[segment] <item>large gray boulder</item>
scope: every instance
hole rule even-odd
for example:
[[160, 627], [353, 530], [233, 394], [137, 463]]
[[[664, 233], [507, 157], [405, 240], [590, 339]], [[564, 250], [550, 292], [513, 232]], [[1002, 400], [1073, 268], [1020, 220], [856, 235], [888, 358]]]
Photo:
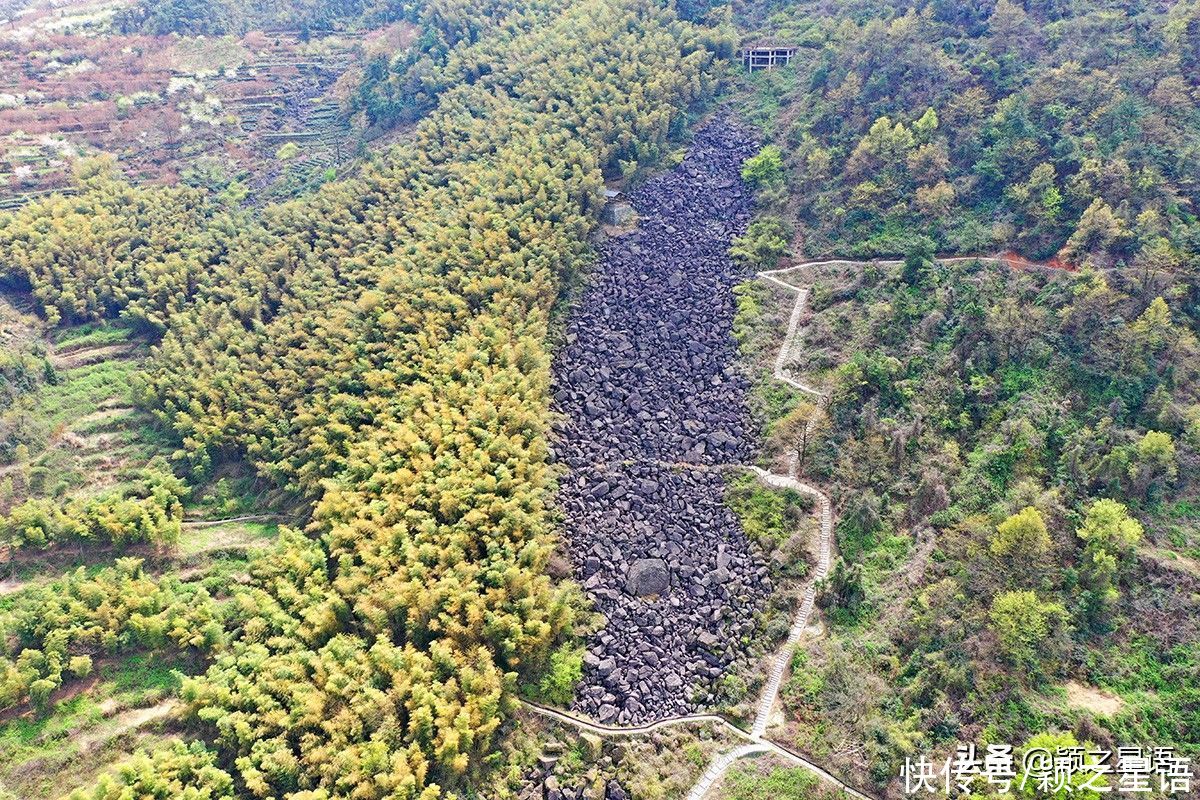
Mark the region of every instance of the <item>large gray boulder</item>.
[[666, 560], [649, 558], [636, 560], [629, 569], [627, 579], [627, 589], [632, 594], [639, 597], [663, 594], [670, 586], [670, 571]]

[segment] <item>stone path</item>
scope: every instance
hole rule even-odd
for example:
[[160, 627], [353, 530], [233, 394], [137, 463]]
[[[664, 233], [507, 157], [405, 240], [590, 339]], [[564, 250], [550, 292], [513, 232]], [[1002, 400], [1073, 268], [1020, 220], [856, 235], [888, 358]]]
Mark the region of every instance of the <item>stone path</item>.
[[[840, 781], [820, 767], [781, 747], [763, 739], [793, 652], [810, 621], [815, 601], [816, 583], [827, 575], [831, 559], [832, 537], [832, 512], [830, 500], [822, 491], [796, 480], [794, 459], [788, 475], [770, 473], [757, 467], [749, 467], [763, 483], [778, 488], [790, 488], [816, 497], [819, 505], [820, 525], [817, 565], [787, 639], [774, 660], [769, 678], [761, 696], [753, 726], [748, 735], [751, 743], [717, 757], [688, 796], [688, 800], [699, 800], [734, 762], [745, 755], [770, 750], [806, 767], [852, 796], [863, 798], [867, 796]], [[780, 276], [800, 269], [823, 266], [863, 267], [869, 263], [895, 267], [905, 262], [897, 260], [866, 262], [835, 259], [806, 262], [782, 269], [759, 272], [759, 278], [796, 293], [796, 299], [789, 319], [788, 328], [774, 365], [774, 378], [823, 401], [827, 397], [824, 392], [797, 379], [788, 366], [798, 338], [801, 321], [807, 311], [811, 288], [785, 282]], [[1002, 256], [960, 256], [936, 259], [942, 263], [981, 261], [1008, 263]], [[1029, 262], [1028, 267], [1049, 269], [1048, 265]]]
[[[794, 651], [810, 622], [815, 604], [816, 584], [828, 574], [832, 553], [832, 506], [827, 494], [795, 478], [796, 464], [793, 458], [787, 476], [768, 472], [756, 466], [748, 467], [762, 482], [770, 487], [791, 489], [815, 497], [818, 503], [819, 529], [816, 567], [807, 585], [801, 606], [794, 619], [785, 643], [776, 655], [767, 681], [759, 700], [753, 725], [749, 733], [751, 743], [719, 756], [715, 759], [689, 794], [687, 800], [700, 800], [731, 765], [741, 758], [752, 753], [774, 751], [816, 772], [820, 777], [856, 797], [867, 797], [814, 764], [764, 739], [786, 673]], [[775, 362], [774, 377], [800, 391], [824, 400], [824, 393], [795, 379], [787, 368], [799, 331], [800, 323], [806, 311], [810, 292], [809, 287], [797, 287], [780, 280], [775, 276], [784, 271], [767, 271], [759, 274], [760, 278], [795, 292], [796, 296], [787, 331]]]
[[732, 764], [743, 757], [761, 753], [770, 752], [773, 748], [761, 743], [749, 743], [717, 756], [688, 793], [687, 800], [701, 800]]
[[761, 481], [774, 488], [787, 488], [817, 497], [820, 525], [816, 567], [805, 591], [801, 607], [794, 620], [785, 644], [775, 658], [769, 678], [761, 697], [751, 734], [754, 738], [765, 734], [785, 674], [793, 652], [810, 621], [815, 603], [816, 584], [827, 575], [831, 559], [832, 539], [832, 512], [830, 500], [824, 493], [791, 477], [769, 473], [757, 467], [751, 467]]
[[539, 715], [597, 735], [618, 736], [635, 736], [646, 735], [662, 729], [681, 726], [703, 724], [714, 724], [725, 729], [734, 736], [746, 737], [747, 733], [718, 714], [700, 714], [686, 715], [663, 719], [648, 724], [629, 726], [615, 726], [598, 723], [573, 713], [522, 700], [524, 706]]

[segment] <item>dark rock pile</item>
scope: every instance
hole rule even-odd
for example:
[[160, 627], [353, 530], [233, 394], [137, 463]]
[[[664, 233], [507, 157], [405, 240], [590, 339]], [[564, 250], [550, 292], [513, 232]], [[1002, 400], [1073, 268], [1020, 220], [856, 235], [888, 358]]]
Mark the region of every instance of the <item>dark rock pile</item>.
[[575, 785], [563, 785], [555, 776], [549, 776], [539, 783], [531, 783], [526, 791], [518, 795], [519, 800], [630, 800], [630, 796], [616, 779], [611, 779], [604, 783], [602, 796], [598, 793], [593, 785], [582, 783]]
[[562, 417], [554, 452], [570, 470], [562, 482], [560, 496], [575, 574], [608, 624], [588, 641], [584, 679], [574, 707], [604, 723], [629, 724], [693, 712], [711, 699], [712, 684], [742, 651], [744, 638], [752, 633], [754, 614], [770, 591], [767, 568], [723, 502], [724, 480], [703, 466], [748, 462], [753, 451], [746, 407], [749, 384], [735, 367], [736, 348], [730, 333], [734, 307], [732, 287], [745, 277], [726, 255], [733, 236], [743, 233], [750, 217], [750, 193], [740, 180], [740, 163], [756, 149], [742, 131], [720, 120], [699, 131], [689, 154], [679, 167], [648, 182], [630, 197], [641, 221], [635, 233], [608, 241], [569, 323], [566, 338], [555, 365], [555, 404]]

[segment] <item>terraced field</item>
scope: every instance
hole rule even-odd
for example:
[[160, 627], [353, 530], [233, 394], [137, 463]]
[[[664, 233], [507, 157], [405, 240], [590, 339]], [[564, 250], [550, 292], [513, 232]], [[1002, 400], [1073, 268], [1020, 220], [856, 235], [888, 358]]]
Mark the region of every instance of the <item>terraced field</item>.
[[411, 27], [402, 22], [376, 31], [350, 32], [304, 40], [294, 31], [200, 38], [115, 34], [108, 20], [121, 5], [74, 0], [50, 10], [31, 5], [0, 29], [0, 137], [0, 210], [11, 209], [54, 191], [73, 193], [73, 168], [82, 158], [113, 154], [126, 174], [137, 181], [174, 182], [179, 180], [220, 190], [235, 180], [246, 186], [260, 203], [314, 186], [350, 163], [363, 140], [364, 125], [351, 119], [345, 102], [361, 74], [361, 66], [380, 40], [396, 46], [412, 39]]

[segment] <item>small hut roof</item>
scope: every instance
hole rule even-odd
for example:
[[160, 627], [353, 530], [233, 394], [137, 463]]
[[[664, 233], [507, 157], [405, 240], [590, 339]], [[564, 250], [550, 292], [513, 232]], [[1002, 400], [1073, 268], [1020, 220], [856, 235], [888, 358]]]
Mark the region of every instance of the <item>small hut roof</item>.
[[774, 49], [775, 50], [784, 49], [794, 51], [799, 49], [798, 45], [777, 39], [773, 39], [769, 37], [742, 44], [742, 50]]

